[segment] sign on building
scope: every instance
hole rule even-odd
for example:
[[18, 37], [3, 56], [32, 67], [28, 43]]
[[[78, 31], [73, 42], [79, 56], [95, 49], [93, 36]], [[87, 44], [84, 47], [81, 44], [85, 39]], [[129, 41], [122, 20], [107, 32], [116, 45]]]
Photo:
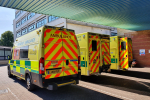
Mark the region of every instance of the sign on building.
[[141, 56], [145, 55], [145, 49], [139, 49], [139, 55]]

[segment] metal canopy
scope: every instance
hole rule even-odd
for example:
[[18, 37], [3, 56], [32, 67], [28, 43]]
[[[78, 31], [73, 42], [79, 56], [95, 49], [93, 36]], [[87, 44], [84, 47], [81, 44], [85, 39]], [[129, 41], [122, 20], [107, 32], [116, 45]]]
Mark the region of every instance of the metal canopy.
[[0, 6], [10, 8], [27, 11], [31, 12], [40, 13], [38, 14], [52, 15], [65, 18], [70, 19], [81, 21], [88, 22], [96, 24], [104, 25], [109, 26], [126, 29], [138, 31], [141, 30], [149, 30], [150, 28], [150, 0], [0, 0]]

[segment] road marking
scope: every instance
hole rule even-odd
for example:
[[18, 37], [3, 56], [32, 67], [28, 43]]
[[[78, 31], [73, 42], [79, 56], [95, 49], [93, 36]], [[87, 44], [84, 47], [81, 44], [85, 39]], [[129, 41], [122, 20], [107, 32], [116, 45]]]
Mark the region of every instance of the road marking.
[[147, 85], [141, 82], [137, 81], [135, 82], [138, 82], [140, 84], [145, 85], [143, 86], [148, 87], [149, 90], [150, 88], [150, 86]]
[[8, 90], [6, 89], [4, 90], [0, 90], [0, 94], [8, 93]]
[[18, 100], [19, 100], [17, 96], [12, 92], [11, 91], [8, 87], [7, 89], [9, 90], [9, 93], [10, 91], [12, 95]]
[[105, 94], [108, 94], [112, 96], [124, 99], [129, 100], [134, 100], [123, 96], [117, 95], [106, 91], [94, 88], [93, 87], [81, 84], [78, 85], [80, 86], [92, 89], [93, 90], [95, 90]]

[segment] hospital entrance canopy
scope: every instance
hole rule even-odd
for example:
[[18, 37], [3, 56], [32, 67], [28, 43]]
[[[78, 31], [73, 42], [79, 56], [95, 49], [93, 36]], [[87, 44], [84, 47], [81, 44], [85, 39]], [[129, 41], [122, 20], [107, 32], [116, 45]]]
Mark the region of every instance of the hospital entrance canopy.
[[140, 30], [149, 30], [150, 28], [150, 0], [0, 0], [0, 6], [10, 8], [31, 12], [40, 13], [38, 14], [52, 15], [60, 17], [74, 20], [86, 22], [103, 25], [120, 28], [131, 30], [139, 31]]

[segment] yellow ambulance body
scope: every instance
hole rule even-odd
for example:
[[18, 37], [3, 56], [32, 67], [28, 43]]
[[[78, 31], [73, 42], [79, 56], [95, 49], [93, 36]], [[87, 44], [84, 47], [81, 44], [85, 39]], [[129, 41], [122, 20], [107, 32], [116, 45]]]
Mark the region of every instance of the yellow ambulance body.
[[116, 36], [112, 36], [114, 37], [110, 37], [110, 46], [111, 62], [111, 69], [117, 70], [119, 69], [126, 70], [130, 67], [128, 66], [131, 66], [133, 60], [132, 51], [132, 42], [131, 38]]
[[80, 59], [81, 63], [80, 61], [81, 71], [81, 75], [89, 76], [93, 74], [101, 73], [101, 71], [106, 70], [108, 70], [110, 67], [110, 58], [109, 37], [108, 35], [102, 35], [97, 33], [85, 32], [86, 33], [76, 34], [79, 44], [80, 48]]
[[36, 85], [42, 88], [46, 88], [50, 90], [52, 90], [56, 89], [61, 86], [71, 84], [78, 84], [79, 76], [78, 72], [78, 68], [80, 68], [78, 62], [79, 50], [78, 52], [79, 45], [78, 47], [78, 42], [75, 35], [74, 30], [65, 29], [65, 28], [46, 26], [42, 27], [22, 36], [16, 39], [13, 49], [12, 59], [9, 60], [8, 73], [9, 78], [13, 75], [18, 77], [21, 79], [26, 80], [27, 84], [27, 89], [31, 91], [34, 87]]

